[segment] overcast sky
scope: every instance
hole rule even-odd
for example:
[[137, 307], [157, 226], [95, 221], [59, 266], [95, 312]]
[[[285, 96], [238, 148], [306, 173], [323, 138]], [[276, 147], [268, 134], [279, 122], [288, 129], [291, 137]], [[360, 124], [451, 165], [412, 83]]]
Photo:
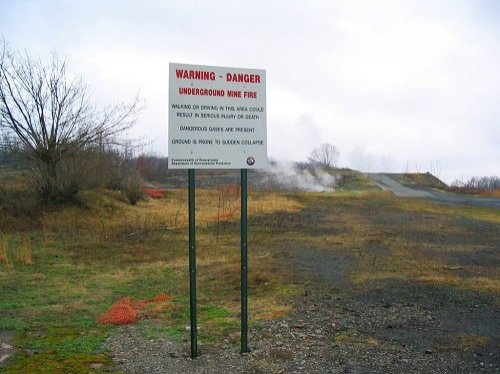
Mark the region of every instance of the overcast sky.
[[267, 69], [268, 155], [276, 159], [304, 161], [313, 148], [324, 142], [334, 143], [341, 152], [340, 165], [367, 171], [430, 171], [448, 182], [477, 175], [500, 175], [500, 0], [403, 1], [284, 1], [94, 0], [0, 0], [0, 32], [14, 49], [25, 49], [34, 55], [45, 56], [54, 50], [69, 57], [71, 69], [82, 76], [102, 103], [131, 101], [138, 91], [147, 106], [134, 132], [153, 141], [148, 151], [167, 156], [168, 62]]

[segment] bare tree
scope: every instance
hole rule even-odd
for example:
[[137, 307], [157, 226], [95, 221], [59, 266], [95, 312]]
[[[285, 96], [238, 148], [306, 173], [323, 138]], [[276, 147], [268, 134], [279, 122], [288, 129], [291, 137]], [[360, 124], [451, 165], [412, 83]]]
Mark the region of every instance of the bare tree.
[[138, 97], [132, 103], [109, 106], [99, 109], [91, 98], [87, 87], [79, 76], [74, 77], [67, 71], [67, 60], [59, 58], [54, 52], [49, 63], [45, 63], [40, 59], [34, 59], [25, 52], [21, 53], [11, 50], [4, 39], [0, 46], [0, 128], [6, 135], [15, 139], [20, 143], [23, 154], [35, 162], [38, 171], [40, 192], [44, 198], [53, 199], [68, 193], [75, 194], [75, 186], [71, 186], [70, 191], [60, 185], [60, 174], [58, 168], [67, 159], [73, 158], [86, 148], [123, 144], [125, 134], [134, 124], [141, 109]]
[[312, 150], [308, 159], [309, 162], [325, 167], [335, 167], [338, 160], [340, 154], [337, 148], [333, 144], [325, 143]]

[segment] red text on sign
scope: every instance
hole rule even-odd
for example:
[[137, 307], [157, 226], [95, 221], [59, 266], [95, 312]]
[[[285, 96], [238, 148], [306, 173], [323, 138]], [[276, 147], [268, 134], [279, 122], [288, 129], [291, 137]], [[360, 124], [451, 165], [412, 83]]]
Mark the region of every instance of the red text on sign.
[[231, 73], [227, 73], [226, 76], [226, 81], [229, 82], [233, 82], [254, 83], [261, 83], [260, 80], [260, 75], [256, 74], [251, 74]]
[[176, 69], [176, 77], [179, 79], [205, 80], [209, 80], [214, 81], [216, 78], [215, 73], [210, 71], [196, 70], [192, 70]]

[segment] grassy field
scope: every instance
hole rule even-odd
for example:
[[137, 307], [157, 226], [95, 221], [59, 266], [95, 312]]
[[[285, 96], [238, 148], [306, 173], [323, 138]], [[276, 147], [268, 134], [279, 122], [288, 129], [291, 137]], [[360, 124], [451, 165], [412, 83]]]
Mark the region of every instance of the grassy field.
[[[13, 334], [12, 343], [18, 351], [14, 358], [0, 365], [0, 372], [38, 372], [42, 366], [49, 372], [100, 372], [112, 369], [113, 364], [101, 345], [118, 327], [96, 322], [117, 299], [125, 297], [144, 304], [136, 323], [146, 338], [168, 337], [174, 340], [188, 339], [185, 327], [189, 325], [187, 254], [187, 191], [182, 189], [168, 190], [163, 198], [142, 201], [136, 206], [130, 206], [119, 193], [112, 191], [84, 192], [75, 206], [45, 209], [34, 202], [22, 185], [3, 175], [0, 227], [0, 331]], [[357, 260], [349, 280], [359, 289], [369, 288], [373, 282], [390, 279], [432, 283], [464, 290], [500, 294], [500, 273], [488, 263], [456, 264], [441, 254], [491, 251], [491, 242], [473, 244], [440, 238], [465, 237], [474, 230], [474, 222], [484, 222], [496, 230], [500, 224], [500, 213], [495, 209], [437, 204], [421, 200], [397, 199], [387, 193], [378, 191], [359, 175], [354, 174], [337, 193], [292, 193], [252, 190], [249, 197], [250, 231], [249, 235], [250, 259], [250, 322], [255, 328], [263, 321], [280, 317], [290, 310], [289, 298], [302, 292], [304, 283], [290, 276], [290, 269], [278, 253], [289, 247], [313, 248], [326, 251], [333, 249]], [[239, 201], [234, 188], [197, 190], [197, 245], [200, 342], [208, 344], [226, 339], [237, 348], [239, 337]], [[167, 300], [153, 301], [159, 294], [166, 294]]]
[[[18, 352], [14, 360], [0, 367], [1, 372], [38, 372], [42, 366], [49, 372], [69, 372], [92, 371], [90, 363], [113, 366], [101, 348], [102, 343], [115, 327], [97, 323], [98, 318], [117, 300], [123, 297], [147, 301], [160, 294], [167, 294], [168, 301], [152, 303], [140, 311], [138, 322], [148, 337], [166, 335], [176, 340], [188, 337], [185, 327], [189, 325], [187, 254], [187, 191], [170, 189], [163, 198], [143, 201], [136, 206], [129, 206], [119, 193], [108, 191], [82, 193], [79, 205], [42, 211], [19, 185], [5, 183], [9, 198], [25, 198], [25, 202], [3, 201], [2, 232], [0, 239], [0, 330], [14, 332], [13, 343]], [[226, 337], [237, 345], [239, 325], [239, 199], [231, 189], [197, 190], [197, 240], [199, 324], [202, 328], [199, 340], [209, 342]], [[251, 290], [252, 323], [282, 315], [288, 309], [283, 302], [295, 291], [270, 270], [270, 258], [251, 257], [249, 279]], [[272, 215], [277, 212], [294, 212], [302, 207], [293, 198], [273, 193], [250, 195], [249, 210], [251, 216]]]

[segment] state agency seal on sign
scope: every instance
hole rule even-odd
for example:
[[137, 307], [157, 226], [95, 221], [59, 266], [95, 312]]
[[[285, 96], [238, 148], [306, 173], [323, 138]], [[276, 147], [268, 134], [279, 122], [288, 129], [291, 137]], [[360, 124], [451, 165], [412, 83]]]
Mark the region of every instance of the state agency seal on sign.
[[251, 166], [255, 164], [255, 158], [250, 156], [250, 157], [247, 158], [246, 161], [249, 166]]

